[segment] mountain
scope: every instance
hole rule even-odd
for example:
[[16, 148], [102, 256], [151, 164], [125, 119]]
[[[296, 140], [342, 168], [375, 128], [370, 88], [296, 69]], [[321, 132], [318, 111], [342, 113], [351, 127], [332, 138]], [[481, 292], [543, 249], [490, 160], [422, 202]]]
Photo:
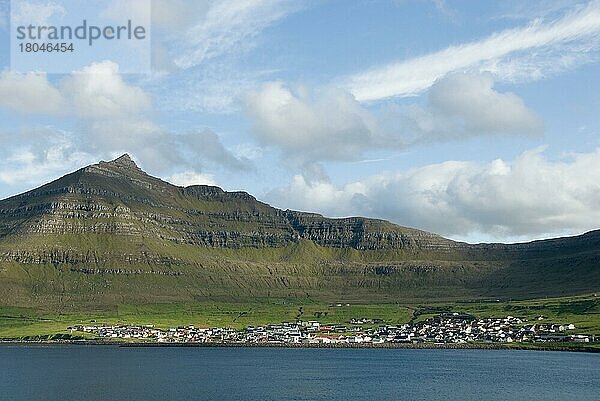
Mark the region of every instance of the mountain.
[[329, 219], [320, 215], [273, 208], [244, 192], [226, 192], [214, 186], [179, 187], [148, 175], [137, 166], [127, 154], [115, 160], [88, 166], [31, 191], [0, 201], [0, 304], [19, 306], [49, 306], [58, 308], [99, 307], [124, 303], [183, 302], [213, 300], [243, 300], [271, 298], [306, 298], [331, 301], [387, 302], [422, 299], [474, 299], [504, 297], [524, 298], [584, 293], [600, 290], [600, 230], [579, 236], [520, 244], [467, 244], [452, 241], [437, 235], [375, 219], [359, 218]]

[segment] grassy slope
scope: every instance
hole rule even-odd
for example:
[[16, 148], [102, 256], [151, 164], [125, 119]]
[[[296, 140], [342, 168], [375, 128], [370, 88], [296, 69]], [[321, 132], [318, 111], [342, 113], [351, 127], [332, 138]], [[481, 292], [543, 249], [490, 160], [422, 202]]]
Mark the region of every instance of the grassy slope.
[[[420, 303], [445, 302], [446, 308], [461, 300], [525, 298], [581, 294], [600, 290], [600, 249], [594, 244], [559, 252], [552, 247], [533, 256], [516, 252], [450, 251], [386, 249], [371, 251], [321, 246], [307, 240], [262, 247], [248, 246], [237, 249], [184, 244], [172, 239], [188, 239], [199, 231], [221, 232], [231, 231], [250, 236], [256, 233], [284, 236], [290, 233], [283, 213], [249, 197], [223, 193], [214, 198], [197, 196], [138, 172], [116, 179], [81, 170], [41, 188], [30, 196], [16, 197], [0, 202], [4, 209], [41, 206], [57, 202], [100, 207], [103, 215], [90, 218], [98, 209], [60, 209], [11, 220], [10, 213], [2, 216], [0, 222], [0, 252], [65, 253], [75, 261], [55, 263], [30, 260], [25, 263], [0, 262], [0, 306], [5, 317], [0, 320], [0, 332], [9, 335], [61, 330], [62, 326], [96, 318], [110, 322], [151, 323], [165, 325], [190, 323], [224, 325], [242, 325], [288, 320], [296, 315], [298, 306], [304, 306], [306, 315], [325, 309], [329, 302], [348, 302], [367, 305], [365, 311], [394, 322], [407, 320], [406, 308], [416, 308]], [[394, 231], [417, 236], [420, 232], [379, 221], [365, 219], [364, 224], [374, 231], [386, 234]], [[478, 313], [499, 312], [497, 304], [457, 304], [465, 312], [482, 307]], [[117, 232], [91, 233], [98, 224], [129, 227], [130, 235]], [[32, 228], [55, 223], [71, 234], [41, 234]], [[55, 192], [70, 186], [86, 189], [102, 189], [105, 193], [97, 195]], [[304, 214], [302, 219], [312, 226], [326, 226], [334, 221]], [[327, 319], [345, 319], [344, 310], [328, 310]], [[100, 262], [81, 262], [76, 259], [92, 254]], [[151, 190], [131, 182], [131, 178], [154, 186]], [[597, 315], [582, 312], [583, 325]], [[87, 274], [84, 269], [100, 269], [99, 273]], [[360, 314], [352, 306], [347, 313]], [[113, 213], [117, 208], [130, 211]]]
[[574, 323], [577, 328], [576, 332], [600, 336], [600, 297], [593, 295], [586, 296], [503, 302], [477, 302], [461, 303], [457, 302], [406, 304], [353, 304], [349, 306], [333, 307], [326, 303], [295, 299], [254, 301], [249, 303], [227, 303], [221, 302], [142, 305], [119, 305], [111, 309], [74, 312], [63, 314], [31, 308], [0, 307], [0, 338], [8, 338], [65, 333], [66, 326], [93, 322], [115, 324], [153, 324], [164, 328], [181, 325], [233, 327], [239, 329], [247, 326], [292, 321], [298, 318], [305, 320], [315, 320], [325, 323], [346, 323], [352, 318], [381, 318], [388, 324], [399, 324], [426, 318], [443, 311], [452, 311], [469, 313], [479, 317], [501, 317], [510, 315], [534, 321], [538, 316], [543, 315], [546, 323]]
[[[0, 263], [0, 305], [44, 307], [55, 310], [93, 309], [95, 305], [112, 306], [124, 304], [179, 302], [239, 302], [262, 298], [307, 298], [314, 301], [331, 302], [338, 300], [356, 303], [377, 303], [412, 302], [431, 299], [442, 301], [497, 298], [512, 299], [568, 295], [596, 291], [600, 282], [600, 271], [592, 262], [579, 266], [567, 260], [529, 260], [520, 267], [501, 261], [411, 259], [409, 255], [394, 251], [367, 251], [322, 247], [308, 240], [282, 247], [229, 249], [193, 246], [145, 238], [138, 240], [111, 235], [87, 234], [23, 238], [17, 243], [0, 244], [0, 249], [58, 249], [81, 253], [111, 249], [107, 260], [96, 263]], [[124, 262], [129, 255], [140, 259], [135, 262]], [[100, 269], [96, 274], [87, 274], [85, 269]], [[167, 260], [157, 264], [155, 256]]]

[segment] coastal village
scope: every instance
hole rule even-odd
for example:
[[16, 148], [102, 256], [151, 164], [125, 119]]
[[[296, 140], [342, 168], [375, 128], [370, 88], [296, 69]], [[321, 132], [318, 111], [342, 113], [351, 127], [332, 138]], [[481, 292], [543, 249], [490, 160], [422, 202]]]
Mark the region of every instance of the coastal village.
[[563, 324], [545, 323], [543, 316], [531, 322], [511, 316], [500, 318], [486, 318], [478, 319], [470, 315], [455, 313], [445, 313], [416, 323], [399, 325], [385, 325], [381, 319], [353, 318], [346, 324], [323, 324], [316, 321], [300, 321], [262, 326], [249, 326], [242, 330], [230, 328], [185, 326], [160, 329], [150, 325], [82, 325], [67, 328], [72, 332], [79, 332], [92, 334], [104, 340], [165, 344], [187, 343], [192, 344], [285, 345], [362, 345], [366, 346], [388, 344], [423, 344], [514, 343], [573, 342], [590, 343], [596, 340], [594, 336], [574, 333], [575, 325], [567, 323]]

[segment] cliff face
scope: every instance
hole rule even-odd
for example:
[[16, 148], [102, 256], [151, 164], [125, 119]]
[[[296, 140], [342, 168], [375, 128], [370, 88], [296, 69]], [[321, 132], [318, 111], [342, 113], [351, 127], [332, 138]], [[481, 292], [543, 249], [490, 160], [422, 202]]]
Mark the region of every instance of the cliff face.
[[260, 202], [246, 192], [226, 192], [219, 188], [207, 186], [177, 187], [146, 174], [125, 154], [118, 159], [87, 167], [39, 188], [0, 202], [0, 240], [37, 235], [44, 236], [75, 234], [112, 234], [137, 237], [153, 237], [160, 240], [204, 246], [230, 248], [283, 246], [303, 240], [309, 240], [326, 247], [353, 248], [358, 250], [403, 249], [415, 250], [421, 247], [448, 247], [452, 242], [435, 235], [393, 225], [387, 222], [362, 218], [327, 219], [319, 215], [290, 211], [282, 211]]
[[358, 297], [366, 300], [425, 297], [476, 297], [508, 294], [525, 297], [534, 293], [574, 293], [599, 289], [600, 231], [578, 237], [511, 245], [495, 244], [470, 245], [451, 241], [434, 234], [399, 226], [380, 220], [361, 218], [329, 219], [319, 215], [273, 208], [244, 192], [227, 192], [212, 186], [178, 187], [146, 174], [126, 154], [118, 159], [86, 167], [34, 190], [0, 201], [0, 294], [0, 303], [28, 305], [37, 302], [55, 302], [67, 299], [114, 303], [118, 297], [132, 296], [132, 302], [213, 298], [217, 296], [238, 298], [276, 296]]

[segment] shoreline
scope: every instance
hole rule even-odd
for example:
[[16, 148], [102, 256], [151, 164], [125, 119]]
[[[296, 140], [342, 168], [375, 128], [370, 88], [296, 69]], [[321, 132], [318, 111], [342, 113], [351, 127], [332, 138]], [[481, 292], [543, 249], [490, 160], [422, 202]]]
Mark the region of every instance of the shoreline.
[[306, 348], [323, 349], [393, 349], [420, 350], [433, 349], [448, 350], [452, 349], [461, 350], [473, 349], [488, 350], [519, 350], [542, 351], [600, 353], [600, 348], [589, 346], [563, 346], [549, 347], [534, 345], [510, 345], [487, 343], [447, 344], [423, 343], [410, 344], [404, 343], [364, 344], [350, 344], [346, 343], [336, 344], [328, 344], [260, 343], [142, 343], [93, 340], [31, 341], [6, 340], [8, 341], [0, 341], [0, 346], [102, 346], [110, 346], [122, 348], [275, 348], [298, 349]]

